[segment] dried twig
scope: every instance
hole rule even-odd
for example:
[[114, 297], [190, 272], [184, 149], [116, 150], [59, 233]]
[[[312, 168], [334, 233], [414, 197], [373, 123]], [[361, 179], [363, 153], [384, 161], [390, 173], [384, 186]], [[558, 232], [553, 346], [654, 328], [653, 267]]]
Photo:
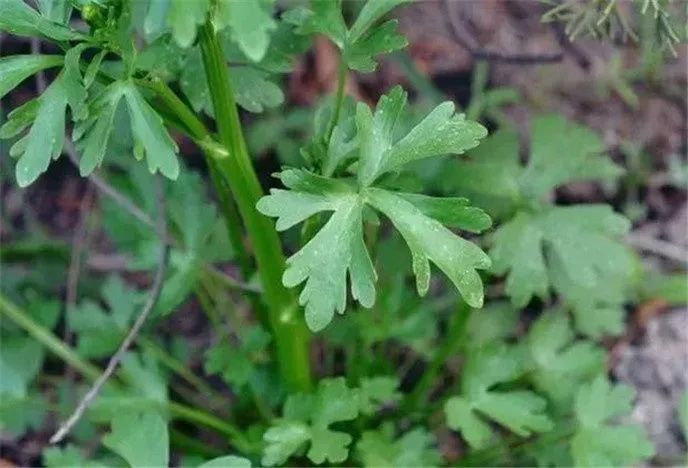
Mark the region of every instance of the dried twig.
[[[67, 282], [65, 298], [65, 311], [68, 313], [73, 310], [76, 304], [79, 279], [82, 263], [82, 256], [87, 244], [90, 230], [90, 217], [93, 199], [93, 189], [89, 186], [84, 194], [80, 204], [79, 217], [73, 238], [71, 256], [67, 276]], [[70, 342], [72, 338], [72, 333], [68, 320], [65, 320], [64, 331], [64, 342]], [[70, 385], [71, 392], [71, 383], [75, 377], [71, 366], [67, 366], [65, 374], [65, 379]]]
[[[154, 220], [147, 214], [139, 208], [129, 199], [123, 195], [110, 185], [97, 174], [93, 173], [88, 176], [88, 180], [98, 189], [131, 214], [140, 221], [150, 227], [155, 228], [156, 224]], [[72, 163], [78, 168], [79, 166], [79, 161], [76, 150], [70, 138], [65, 139], [64, 151]]]
[[81, 268], [83, 254], [89, 230], [89, 221], [93, 199], [93, 194], [92, 189], [88, 188], [81, 201], [79, 212], [80, 212], [79, 219], [75, 228], [72, 244], [72, 251], [67, 276], [67, 284], [65, 298], [67, 311], [76, 304], [78, 284]]
[[446, 13], [445, 17], [451, 32], [457, 42], [469, 52], [474, 59], [507, 63], [529, 65], [534, 64], [558, 62], [563, 59], [563, 55], [561, 51], [551, 53], [533, 54], [507, 54], [493, 50], [482, 49], [472, 36], [464, 31], [463, 25], [460, 24], [455, 6], [459, 3], [451, 0], [443, 1]]
[[[50, 439], [50, 443], [58, 443], [68, 434], [97, 396], [102, 387], [113, 374], [129, 348], [133, 343], [160, 296], [169, 255], [169, 243], [162, 241], [161, 246], [161, 253], [154, 279], [147, 300], [133, 325], [115, 353], [110, 359], [106, 368], [83, 397], [72, 414], [58, 429]], [[156, 229], [160, 239], [167, 240], [167, 228], [165, 215], [163, 190], [159, 176], [155, 178], [157, 191], [156, 201], [158, 212]]]
[[658, 239], [635, 232], [628, 235], [627, 240], [629, 244], [638, 249], [646, 251], [681, 263], [688, 264], [688, 249], [675, 244]]

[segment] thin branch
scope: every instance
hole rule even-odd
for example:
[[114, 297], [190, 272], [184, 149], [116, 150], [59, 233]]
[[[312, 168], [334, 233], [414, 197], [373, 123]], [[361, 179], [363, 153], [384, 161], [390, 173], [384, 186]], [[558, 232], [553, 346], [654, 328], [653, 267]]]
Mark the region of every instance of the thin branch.
[[81, 201], [79, 212], [80, 212], [79, 219], [75, 228], [72, 244], [72, 252], [68, 269], [67, 278], [67, 283], [65, 296], [66, 308], [68, 310], [76, 304], [78, 285], [82, 261], [82, 257], [89, 229], [89, 223], [93, 194], [92, 189], [88, 188]]
[[688, 249], [675, 244], [648, 236], [636, 232], [628, 235], [627, 238], [628, 243], [637, 249], [649, 252], [681, 263], [688, 264]]
[[[139, 220], [150, 227], [155, 228], [156, 224], [150, 217], [126, 197], [121, 194], [101, 178], [94, 173], [88, 177], [89, 181], [101, 191]], [[79, 160], [78, 153], [69, 135], [65, 137], [63, 150], [75, 167], [79, 168]], [[44, 70], [36, 73], [36, 87], [40, 95], [46, 90], [46, 82]], [[32, 53], [40, 53], [40, 40], [33, 38], [31, 42]]]
[[[169, 255], [169, 244], [163, 241], [161, 245], [161, 253], [154, 279], [147, 300], [133, 325], [115, 353], [110, 359], [106, 368], [81, 400], [72, 415], [64, 422], [50, 439], [51, 444], [61, 442], [83, 415], [86, 410], [96, 397], [103, 386], [113, 374], [131, 345], [132, 345], [158, 300], [162, 287]], [[155, 178], [157, 191], [156, 198], [158, 213], [156, 227], [159, 237], [163, 240], [167, 239], [167, 229], [164, 205], [164, 196], [161, 182], [159, 176]]]
[[474, 59], [495, 62], [529, 65], [534, 64], [559, 62], [563, 59], [563, 55], [561, 51], [549, 53], [535, 54], [507, 54], [494, 50], [482, 49], [472, 36], [464, 31], [463, 25], [459, 22], [457, 12], [453, 6], [460, 3], [452, 0], [446, 0], [443, 2], [445, 9], [445, 17], [450, 30], [456, 41], [469, 52]]
[[[65, 297], [65, 311], [67, 315], [73, 310], [76, 304], [79, 280], [82, 264], [82, 256], [87, 244], [90, 230], [90, 218], [93, 199], [93, 188], [89, 185], [81, 201], [79, 211], [79, 217], [73, 238], [72, 245], [72, 250], [67, 275], [67, 281]], [[64, 324], [64, 333], [63, 338], [65, 342], [71, 342], [73, 334], [69, 322], [66, 318]], [[73, 387], [71, 385], [74, 379], [74, 373], [72, 367], [68, 365], [65, 372], [65, 379], [69, 384], [70, 394]]]
[[[95, 173], [88, 175], [88, 180], [98, 189], [140, 221], [150, 227], [155, 228], [157, 223], [147, 214], [135, 205], [130, 199], [123, 195]], [[65, 139], [64, 151], [72, 163], [78, 168], [79, 162], [76, 150], [70, 138]]]

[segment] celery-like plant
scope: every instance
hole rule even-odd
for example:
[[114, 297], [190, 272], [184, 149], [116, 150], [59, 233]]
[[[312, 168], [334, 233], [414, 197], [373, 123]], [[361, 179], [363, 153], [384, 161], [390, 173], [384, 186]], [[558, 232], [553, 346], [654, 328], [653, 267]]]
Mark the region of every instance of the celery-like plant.
[[[43, 0], [30, 4], [21, 0], [0, 0], [0, 32], [52, 43], [47, 52], [0, 57], [0, 98], [36, 74], [51, 81], [37, 96], [10, 110], [0, 136], [10, 141], [16, 182], [22, 188], [50, 175], [52, 163], [65, 154], [105, 195], [99, 206], [104, 231], [112, 246], [128, 255], [127, 269], [154, 274], [147, 295], [113, 274], [64, 308], [69, 342], [56, 336], [61, 305], [55, 288], [42, 291], [32, 273], [8, 268], [10, 280], [0, 296], [0, 373], [0, 429], [15, 436], [41, 424], [49, 407], [65, 420], [51, 442], [69, 437], [76, 445], [46, 448], [41, 455], [45, 466], [122, 465], [137, 467], [180, 465], [206, 467], [339, 464], [373, 466], [430, 466], [450, 464], [628, 465], [652, 456], [653, 450], [639, 427], [614, 420], [630, 410], [632, 394], [626, 386], [609, 384], [604, 367], [605, 350], [594, 340], [623, 330], [623, 306], [631, 296], [637, 259], [621, 240], [630, 223], [608, 205], [558, 206], [550, 194], [560, 185], [579, 180], [614, 180], [622, 171], [606, 156], [603, 141], [592, 131], [556, 115], [538, 116], [532, 121], [528, 158], [521, 162], [517, 135], [502, 127], [490, 135], [479, 121], [486, 102], [472, 102], [467, 117], [448, 101], [418, 113], [400, 85], [381, 95], [374, 108], [345, 94], [348, 74], [375, 72], [379, 57], [407, 46], [389, 12], [410, 0], [276, 2], [269, 0]], [[302, 163], [273, 174], [280, 185], [264, 192], [249, 151], [240, 109], [257, 115], [284, 102], [278, 75], [290, 72], [295, 56], [308, 50], [314, 36], [325, 36], [340, 56], [332, 95], [313, 111], [313, 131], [303, 130], [300, 118], [256, 117], [252, 144], [262, 146], [260, 129], [276, 129], [267, 141], [276, 144], [290, 132], [311, 134], [288, 159]], [[193, 296], [211, 324], [212, 342], [200, 352], [179, 336], [164, 336], [146, 325], [162, 323]], [[49, 351], [82, 376], [76, 391], [41, 392], [53, 379], [38, 379]], [[212, 200], [201, 177], [180, 154], [181, 142], [196, 144], [215, 192]], [[64, 251], [42, 245], [34, 250], [3, 248], [11, 266], [38, 251], [64, 262]], [[537, 297], [544, 311], [527, 328], [517, 327], [519, 312]], [[549, 12], [580, 29], [576, 1]], [[436, 437], [439, 430], [456, 441], [459, 451], [440, 451]], [[643, 8], [657, 10], [659, 25], [666, 24], [663, 1], [650, 1]], [[110, 425], [99, 450], [90, 442], [103, 422]], [[610, 2], [595, 30], [609, 20], [617, 2]], [[217, 267], [230, 260], [238, 265], [236, 276]], [[485, 284], [505, 285], [486, 301]], [[323, 363], [313, 366], [315, 336]], [[484, 86], [487, 68], [481, 63], [479, 86]], [[112, 356], [103, 371], [95, 361]], [[222, 438], [195, 437], [207, 430]], [[663, 39], [674, 44], [669, 28]]]

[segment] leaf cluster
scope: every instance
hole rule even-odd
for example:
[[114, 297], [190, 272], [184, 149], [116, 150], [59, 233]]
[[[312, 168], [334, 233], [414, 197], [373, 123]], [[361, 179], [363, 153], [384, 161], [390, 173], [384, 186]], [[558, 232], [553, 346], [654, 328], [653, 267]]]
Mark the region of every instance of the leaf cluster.
[[[322, 165], [322, 174], [296, 169], [286, 169], [279, 174], [280, 181], [290, 190], [275, 189], [258, 203], [258, 210], [267, 215], [277, 217], [276, 229], [283, 231], [321, 212], [334, 212], [329, 219], [301, 250], [288, 259], [288, 266], [283, 276], [283, 283], [290, 287], [306, 282], [300, 296], [300, 303], [305, 306], [307, 323], [312, 330], [321, 330], [331, 321], [335, 310], [342, 314], [346, 307], [347, 274], [353, 298], [366, 308], [374, 305], [376, 273], [363, 238], [364, 217], [377, 216], [371, 209], [385, 215], [401, 234], [411, 252], [418, 293], [423, 296], [428, 290], [430, 282], [430, 260], [445, 273], [470, 305], [480, 308], [483, 298], [482, 281], [476, 270], [489, 268], [489, 258], [476, 246], [453, 233], [445, 225], [461, 228], [470, 232], [479, 232], [490, 226], [491, 221], [483, 211], [469, 205], [468, 200], [459, 198], [439, 198], [387, 189], [379, 180], [387, 174], [392, 175], [411, 162], [449, 153], [459, 154], [477, 145], [487, 132], [483, 127], [454, 112], [454, 104], [447, 102], [437, 107], [403, 137], [397, 138], [395, 133], [397, 121], [406, 103], [406, 93], [397, 87], [379, 100], [374, 112], [360, 103], [350, 121], [345, 120], [336, 129]], [[352, 137], [340, 141], [337, 130], [354, 124]], [[341, 177], [332, 177], [338, 171], [343, 173]]]
[[620, 240], [631, 228], [628, 220], [613, 211], [609, 205], [597, 204], [558, 206], [552, 202], [552, 191], [565, 184], [582, 181], [612, 181], [622, 172], [604, 154], [604, 146], [599, 136], [589, 129], [570, 122], [560, 115], [543, 115], [533, 118], [528, 156], [525, 166], [520, 162], [518, 138], [515, 133], [501, 129], [489, 137], [481, 146], [470, 152], [468, 159], [453, 162], [441, 181], [445, 189], [466, 196], [494, 216], [503, 220], [494, 233], [490, 255], [493, 262], [492, 271], [498, 275], [506, 275], [506, 293], [515, 305], [521, 307], [529, 303], [534, 296], [547, 301], [552, 290], [561, 295], [575, 313], [578, 330], [593, 337], [620, 333], [623, 327], [623, 304], [627, 299], [634, 280], [636, 265], [635, 257]]

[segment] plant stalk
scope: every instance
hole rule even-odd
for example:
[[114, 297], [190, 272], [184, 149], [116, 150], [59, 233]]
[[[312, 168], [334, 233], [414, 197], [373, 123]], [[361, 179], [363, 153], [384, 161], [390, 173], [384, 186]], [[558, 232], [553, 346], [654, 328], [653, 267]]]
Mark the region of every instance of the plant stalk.
[[292, 391], [309, 391], [311, 386], [308, 333], [292, 293], [281, 283], [281, 276], [285, 266], [280, 240], [270, 220], [259, 213], [255, 207], [263, 192], [249, 157], [223, 51], [211, 22], [207, 21], [200, 29], [200, 44], [213, 105], [220, 142], [229, 153], [228, 157], [216, 159], [216, 166], [232, 192], [253, 248], [268, 310], [268, 321], [273, 337], [277, 359], [283, 379]]
[[[102, 373], [100, 369], [77, 354], [74, 349], [65, 344], [49, 330], [37, 323], [24, 311], [0, 294], [0, 316], [5, 316], [26, 332], [43, 346], [79, 372], [91, 382], [96, 380]], [[209, 413], [175, 402], [170, 401], [166, 406], [175, 418], [197, 423], [216, 430], [228, 437], [232, 445], [242, 452], [250, 452], [254, 450], [253, 446], [239, 429]], [[110, 384], [117, 384], [117, 381], [110, 380]]]
[[33, 338], [54, 354], [90, 380], [96, 380], [100, 375], [100, 370], [92, 364], [84, 360], [79, 356], [68, 346], [55, 336], [52, 332], [36, 322], [26, 313], [4, 296], [0, 294], [0, 316], [5, 316], [25, 331]]
[[471, 312], [470, 308], [465, 302], [461, 301], [455, 313], [451, 316], [444, 341], [435, 353], [420, 379], [408, 397], [405, 406], [411, 412], [417, 410], [418, 406], [424, 403], [433, 384], [438, 374], [447, 360], [461, 345], [467, 322]]

